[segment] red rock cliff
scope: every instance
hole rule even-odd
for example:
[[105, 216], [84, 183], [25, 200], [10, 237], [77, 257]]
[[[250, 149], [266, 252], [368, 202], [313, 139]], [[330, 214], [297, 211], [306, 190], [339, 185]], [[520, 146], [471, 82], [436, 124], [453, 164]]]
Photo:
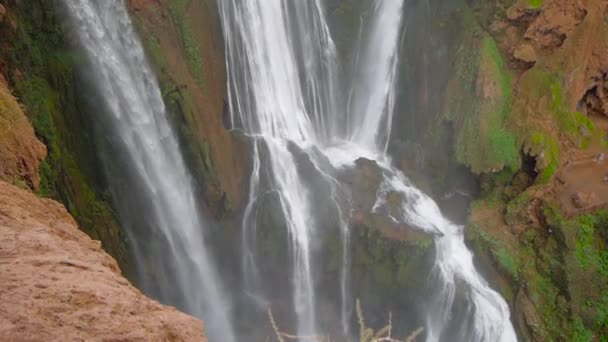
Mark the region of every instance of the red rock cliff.
[[0, 182], [0, 341], [92, 341], [96, 340], [115, 341], [205, 341], [202, 322], [171, 307], [164, 306], [146, 297], [122, 276], [115, 260], [102, 250], [99, 242], [91, 239], [79, 230], [74, 220], [62, 205], [52, 200], [38, 198], [33, 194], [4, 182]]

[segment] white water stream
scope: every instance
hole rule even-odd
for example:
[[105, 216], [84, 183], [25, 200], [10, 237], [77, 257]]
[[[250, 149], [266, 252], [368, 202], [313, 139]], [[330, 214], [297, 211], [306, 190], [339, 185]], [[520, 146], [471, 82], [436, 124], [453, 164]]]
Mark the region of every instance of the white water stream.
[[[200, 212], [200, 207], [193, 192], [193, 183], [182, 156], [174, 133], [169, 125], [159, 86], [145, 58], [143, 49], [135, 33], [123, 0], [67, 0], [63, 1], [80, 42], [88, 57], [89, 71], [93, 77], [96, 89], [102, 99], [110, 130], [101, 134], [117, 137], [116, 142], [125, 155], [127, 166], [136, 176], [142, 191], [138, 198], [149, 211], [134, 213], [122, 213], [123, 219], [128, 216], [146, 216], [151, 224], [143, 237], [128, 230], [139, 268], [144, 269], [151, 266], [158, 272], [168, 276], [153, 286], [160, 288], [160, 299], [177, 298], [185, 310], [204, 319], [206, 323], [208, 336], [215, 341], [235, 341], [229, 312], [230, 307], [211, 257], [206, 248], [203, 234], [206, 229], [206, 223]], [[170, 262], [151, 265], [144, 265], [147, 258], [137, 247], [139, 239], [145, 239], [158, 234], [166, 241], [167, 249], [151, 251], [164, 254], [155, 260], [165, 259]], [[115, 198], [115, 203], [127, 205], [120, 198]], [[120, 183], [116, 181], [112, 185], [120, 188]], [[120, 189], [114, 188], [116, 194]]]
[[[252, 208], [261, 195], [262, 168], [270, 175], [270, 188], [276, 193], [289, 238], [292, 297], [299, 335], [318, 334], [317, 314], [319, 309], [313, 257], [315, 238], [320, 228], [314, 218], [315, 197], [300, 173], [294, 148], [307, 154], [312, 165], [328, 185], [338, 214], [343, 250], [339, 289], [342, 303], [340, 312], [344, 331], [348, 336], [352, 310], [349, 289], [349, 214], [342, 206], [347, 202], [340, 183], [326, 171], [322, 161], [328, 160], [335, 169], [351, 168], [359, 157], [376, 160], [383, 173], [384, 181], [377, 194], [376, 209], [383, 207], [389, 191], [403, 195], [402, 216], [393, 219], [434, 234], [437, 254], [433, 271], [436, 290], [435, 299], [428, 304], [426, 323], [427, 340], [516, 341], [507, 304], [499, 294], [490, 288], [474, 267], [472, 255], [464, 243], [463, 227], [454, 224], [444, 217], [434, 201], [419, 190], [399, 171], [392, 166], [386, 150], [391, 131], [398, 64], [398, 44], [403, 28], [404, 0], [377, 0], [370, 4], [371, 18], [369, 26], [363, 28], [358, 61], [347, 103], [339, 103], [338, 61], [321, 0], [220, 0], [220, 6], [226, 43], [231, 124], [255, 139], [249, 201], [243, 220], [242, 259], [245, 288], [265, 306], [269, 300], [260, 288], [256, 253], [251, 244], [257, 233]], [[163, 257], [174, 262], [152, 265], [170, 277], [156, 285], [167, 298], [181, 297], [185, 310], [205, 319], [210, 340], [235, 341], [231, 318], [231, 304], [226, 295], [203, 236], [206, 226], [194, 193], [192, 181], [167, 118], [159, 87], [149, 67], [122, 0], [65, 0], [64, 4], [87, 56], [95, 83], [106, 108], [107, 120], [144, 192], [140, 198], [150, 212], [128, 214], [151, 216], [153, 234], [161, 234], [167, 245]], [[457, 286], [462, 286], [467, 295], [470, 326], [463, 327], [459, 336], [446, 336], [452, 313]], [[138, 261], [143, 264], [146, 259], [133, 243]]]
[[[261, 141], [267, 146], [269, 156], [267, 160], [273, 188], [279, 195], [281, 208], [289, 234], [292, 259], [293, 306], [298, 319], [298, 334], [316, 334], [316, 298], [311, 246], [317, 229], [312, 210], [314, 198], [300, 176], [291, 144], [306, 152], [317, 170], [333, 185], [337, 181], [322, 171], [319, 153], [337, 168], [350, 168], [359, 157], [377, 160], [385, 179], [378, 193], [376, 208], [382, 207], [388, 192], [396, 192], [404, 196], [402, 216], [394, 218], [435, 235], [437, 255], [433, 272], [436, 290], [435, 299], [427, 307], [426, 332], [428, 341], [515, 341], [516, 337], [510, 319], [509, 309], [503, 298], [488, 285], [475, 269], [472, 256], [464, 242], [463, 227], [454, 224], [444, 217], [434, 201], [412, 185], [404, 175], [392, 166], [386, 150], [391, 131], [398, 59], [398, 45], [403, 24], [404, 0], [376, 0], [371, 5], [371, 24], [365, 28], [354, 79], [346, 105], [335, 102], [339, 97], [335, 69], [338, 65], [334, 45], [326, 24], [320, 0], [301, 1], [279, 0], [225, 0], [220, 2], [226, 44], [230, 94], [229, 99], [233, 128], [239, 129]], [[471, 326], [462, 328], [459, 336], [446, 336], [453, 309], [457, 283], [463, 284], [467, 294]], [[341, 283], [343, 326], [348, 335], [349, 307], [348, 272], [343, 271]], [[251, 181], [251, 191], [256, 191], [260, 182], [259, 168], [261, 161], [256, 143], [255, 168]], [[344, 250], [342, 269], [348, 268], [348, 228], [342, 228]], [[243, 220], [243, 233], [255, 233], [255, 222]], [[253, 193], [250, 197], [250, 206], [261, 195]], [[252, 247], [244, 243], [243, 250], [248, 252]], [[340, 214], [341, 221], [348, 221], [347, 215]]]

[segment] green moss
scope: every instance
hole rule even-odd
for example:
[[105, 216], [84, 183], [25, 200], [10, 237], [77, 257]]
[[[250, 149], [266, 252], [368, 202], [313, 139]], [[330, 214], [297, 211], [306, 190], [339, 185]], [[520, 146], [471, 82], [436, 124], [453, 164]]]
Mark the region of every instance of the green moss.
[[504, 247], [500, 247], [496, 252], [496, 258], [499, 264], [513, 279], [518, 280], [519, 278], [519, 262], [517, 258], [509, 253]]
[[[353, 276], [366, 284], [375, 283], [386, 290], [397, 291], [417, 281], [415, 275], [421, 265], [422, 260], [432, 243], [425, 241], [418, 243], [412, 243], [392, 240], [383, 236], [376, 229], [365, 226], [357, 226], [355, 235], [351, 240], [353, 255]], [[333, 257], [337, 259], [341, 258], [341, 254]], [[336, 248], [337, 251], [342, 249]]]
[[589, 342], [593, 341], [593, 332], [586, 328], [580, 317], [576, 317], [573, 322], [573, 332], [572, 339], [570, 339], [574, 342]]
[[577, 236], [575, 255], [583, 270], [588, 269], [594, 262], [595, 256], [593, 252], [594, 236], [594, 230], [595, 218], [591, 215], [583, 215], [577, 219], [577, 225], [579, 225], [579, 230]]
[[196, 80], [199, 86], [203, 89], [205, 88], [205, 78], [203, 65], [200, 53], [200, 48], [197, 43], [193, 33], [193, 28], [191, 18], [189, 12], [190, 5], [192, 0], [178, 0], [170, 3], [169, 7], [169, 11], [179, 34], [182, 46], [183, 47], [190, 71]]
[[529, 6], [534, 9], [539, 7], [542, 6], [543, 0], [528, 0]]
[[533, 132], [525, 141], [524, 148], [527, 154], [536, 158], [536, 168], [539, 173], [536, 180], [537, 184], [544, 184], [549, 182], [559, 167], [559, 146], [556, 140], [550, 135], [540, 132]]
[[520, 265], [519, 257], [510, 252], [504, 242], [488, 233], [479, 226], [471, 223], [469, 226], [467, 235], [469, 239], [475, 242], [475, 245], [489, 252], [493, 259], [502, 271], [509, 276], [512, 280], [516, 281], [519, 279]]
[[9, 81], [24, 106], [36, 133], [48, 148], [47, 159], [40, 164], [41, 182], [38, 195], [53, 198], [64, 203], [84, 231], [94, 238], [101, 239], [106, 250], [116, 258], [125, 272], [129, 273], [126, 246], [110, 206], [101, 195], [104, 186], [103, 176], [97, 162], [94, 144], [91, 119], [96, 114], [86, 107], [87, 97], [79, 86], [74, 70], [83, 59], [70, 45], [63, 22], [52, 2], [41, 0], [21, 1], [11, 8], [19, 24], [15, 36], [10, 38], [14, 48], [0, 50], [0, 55], [4, 61], [8, 61]]
[[[470, 30], [469, 37], [465, 40], [465, 44], [457, 51], [455, 69], [456, 79], [450, 84], [448, 111], [444, 116], [447, 121], [453, 121], [456, 135], [455, 154], [457, 161], [471, 168], [474, 173], [495, 172], [499, 171], [506, 167], [514, 170], [519, 168], [520, 164], [519, 144], [516, 136], [510, 129], [508, 124], [512, 95], [511, 75], [507, 69], [494, 39], [490, 36], [482, 33], [482, 40], [477, 40], [474, 28]], [[475, 92], [470, 91], [471, 86], [475, 86]]]

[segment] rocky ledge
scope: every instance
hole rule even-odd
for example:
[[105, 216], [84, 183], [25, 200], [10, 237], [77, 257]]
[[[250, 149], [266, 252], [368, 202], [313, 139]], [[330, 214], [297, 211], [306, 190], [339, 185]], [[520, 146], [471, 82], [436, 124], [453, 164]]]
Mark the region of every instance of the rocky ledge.
[[100, 242], [93, 240], [79, 230], [74, 220], [63, 206], [52, 200], [38, 198], [34, 194], [0, 181], [0, 299], [0, 341], [9, 341], [205, 341], [202, 322], [196, 319], [146, 297], [122, 276], [115, 260], [102, 250]]

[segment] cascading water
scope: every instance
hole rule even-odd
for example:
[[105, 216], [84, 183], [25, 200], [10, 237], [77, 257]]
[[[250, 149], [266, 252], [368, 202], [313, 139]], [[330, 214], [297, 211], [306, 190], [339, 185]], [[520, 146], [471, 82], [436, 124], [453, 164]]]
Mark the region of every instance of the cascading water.
[[[205, 319], [209, 336], [212, 340], [234, 341], [233, 331], [229, 316], [230, 305], [224, 294], [209, 254], [206, 250], [203, 233], [206, 228], [193, 189], [192, 181], [180, 152], [177, 140], [168, 122], [160, 90], [144, 56], [144, 51], [133, 29], [123, 0], [65, 0], [64, 3], [76, 33], [86, 53], [96, 90], [106, 108], [102, 135], [110, 137], [115, 149], [123, 155], [123, 163], [118, 168], [125, 171], [121, 175], [130, 179], [130, 184], [122, 184], [118, 178], [111, 183], [115, 203], [120, 212], [121, 222], [127, 229], [139, 270], [153, 268], [154, 272], [161, 275], [151, 280], [140, 276], [141, 285], [163, 300]], [[142, 241], [154, 237], [162, 242], [154, 248], [149, 248]], [[144, 222], [144, 231], [135, 231], [136, 220]], [[131, 212], [128, 208], [144, 209], [138, 212]]]
[[[290, 239], [293, 278], [293, 303], [300, 334], [316, 333], [316, 307], [315, 277], [312, 248], [318, 227], [314, 218], [314, 197], [299, 171], [297, 153], [304, 152], [316, 171], [329, 184], [340, 186], [332, 175], [334, 170], [350, 168], [359, 157], [376, 160], [384, 177], [374, 209], [379, 212], [385, 204], [387, 193], [399, 193], [402, 198], [401, 215], [391, 218], [433, 234], [437, 253], [433, 273], [436, 290], [426, 312], [426, 333], [428, 341], [450, 340], [471, 341], [516, 341], [507, 304], [483, 279], [474, 268], [471, 253], [464, 243], [463, 228], [454, 224], [444, 217], [433, 200], [414, 187], [402, 173], [392, 166], [386, 152], [392, 121], [395, 85], [398, 62], [397, 48], [403, 26], [404, 0], [376, 0], [371, 6], [371, 30], [363, 34], [354, 80], [347, 103], [340, 103], [336, 85], [337, 65], [334, 46], [319, 1], [259, 0], [223, 0], [221, 10], [226, 44], [229, 79], [229, 102], [233, 127], [255, 138], [254, 171], [251, 181], [250, 207], [264, 195], [260, 187], [260, 165], [266, 165], [271, 183], [269, 191], [277, 193]], [[468, 299], [466, 319], [459, 319], [458, 335], [447, 336], [454, 309], [457, 283], [464, 288]], [[341, 287], [344, 330], [347, 335], [349, 319], [347, 273], [343, 270]], [[331, 191], [338, 211], [347, 200], [341, 191]], [[255, 221], [243, 220], [243, 234], [255, 234]], [[348, 253], [348, 229], [344, 228], [342, 234], [344, 253]], [[243, 239], [245, 251], [252, 251], [251, 237]], [[262, 158], [258, 151], [260, 141], [265, 147], [268, 157]], [[348, 254], [343, 254], [342, 269], [348, 268]], [[251, 269], [256, 258], [250, 257], [245, 268]], [[350, 219], [340, 211], [340, 221], [345, 223]], [[329, 170], [325, 161], [332, 163]]]
[[[228, 53], [228, 67], [229, 75], [233, 81], [230, 85], [233, 126], [242, 128], [247, 134], [260, 136], [268, 150], [268, 160], [273, 191], [279, 194], [279, 202], [289, 234], [293, 274], [293, 303], [298, 322], [298, 333], [306, 335], [316, 332], [315, 311], [315, 296], [311, 254], [311, 237], [315, 229], [314, 214], [311, 210], [311, 198], [308, 190], [301, 180], [296, 167], [296, 160], [290, 149], [290, 142], [302, 147], [314, 145], [320, 137], [329, 135], [326, 112], [334, 107], [328, 97], [334, 85], [324, 67], [335, 60], [333, 54], [334, 49], [327, 26], [323, 20], [320, 3], [316, 0], [310, 2], [274, 0], [262, 1], [245, 1], [228, 0], [220, 2]], [[252, 189], [257, 188], [259, 174], [253, 173]], [[289, 26], [289, 22], [295, 22], [296, 26]], [[249, 231], [250, 227], [244, 227], [244, 232]], [[303, 53], [296, 55], [297, 50]], [[251, 248], [244, 246], [246, 251]], [[294, 40], [294, 36], [301, 38]], [[257, 152], [254, 157], [259, 158]]]

